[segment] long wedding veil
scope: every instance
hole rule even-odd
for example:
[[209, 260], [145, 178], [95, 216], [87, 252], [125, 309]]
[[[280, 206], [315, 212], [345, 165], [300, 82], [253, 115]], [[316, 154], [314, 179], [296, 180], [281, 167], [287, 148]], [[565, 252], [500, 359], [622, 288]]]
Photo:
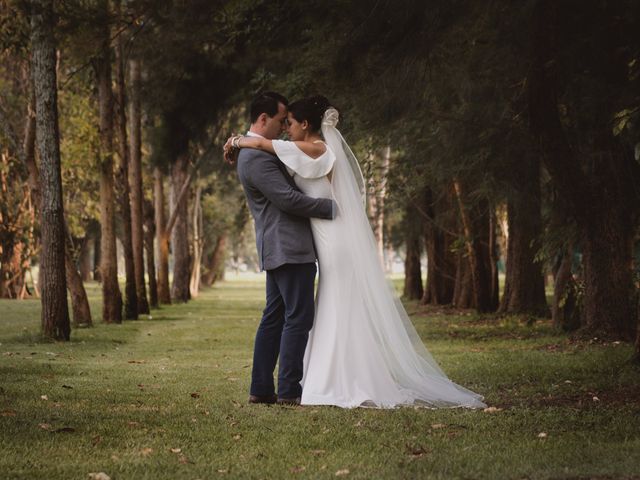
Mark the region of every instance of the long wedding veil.
[[415, 403], [441, 407], [446, 406], [484, 407], [483, 397], [450, 381], [424, 346], [397, 295], [387, 281], [378, 257], [375, 240], [366, 214], [365, 205], [366, 192], [364, 179], [356, 157], [336, 127], [340, 114], [333, 108], [329, 108], [324, 115], [321, 130], [327, 145], [336, 154], [331, 179], [333, 197], [337, 205], [338, 212], [334, 222], [340, 222], [340, 238], [333, 240], [341, 243], [349, 253], [350, 270], [354, 273], [354, 280], [359, 286], [358, 290], [364, 298], [346, 300], [364, 302], [370, 329], [398, 386], [415, 396]]

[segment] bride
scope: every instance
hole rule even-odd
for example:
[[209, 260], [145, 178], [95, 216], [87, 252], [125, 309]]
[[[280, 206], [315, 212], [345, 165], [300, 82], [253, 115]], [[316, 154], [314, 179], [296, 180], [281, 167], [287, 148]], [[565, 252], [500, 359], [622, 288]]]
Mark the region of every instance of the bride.
[[319, 266], [319, 277], [316, 299], [316, 315], [305, 353], [301, 405], [332, 405], [348, 408], [363, 406], [389, 408], [405, 405], [433, 407], [485, 407], [482, 397], [452, 382], [439, 367], [422, 343], [399, 300], [387, 282], [378, 257], [374, 239], [365, 210], [365, 184], [356, 158], [336, 127], [340, 115], [324, 96], [317, 96], [293, 102], [288, 108], [288, 135], [291, 141], [273, 140], [257, 137], [235, 137], [229, 140], [235, 147], [260, 149], [275, 154], [284, 163], [299, 189], [306, 195], [314, 197], [334, 197], [339, 212], [334, 220], [310, 219]]

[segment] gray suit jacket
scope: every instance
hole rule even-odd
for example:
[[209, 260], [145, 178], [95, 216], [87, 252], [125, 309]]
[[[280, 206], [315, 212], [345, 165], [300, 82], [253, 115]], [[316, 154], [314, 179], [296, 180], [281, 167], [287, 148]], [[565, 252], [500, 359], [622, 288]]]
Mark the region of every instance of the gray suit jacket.
[[259, 150], [245, 148], [240, 151], [237, 162], [237, 174], [244, 188], [250, 209], [255, 221], [256, 241], [261, 270], [271, 270], [287, 263], [315, 263], [316, 255], [308, 217], [314, 217], [328, 219], [332, 218], [333, 201], [329, 199], [308, 197], [300, 192], [285, 167], [276, 156]]

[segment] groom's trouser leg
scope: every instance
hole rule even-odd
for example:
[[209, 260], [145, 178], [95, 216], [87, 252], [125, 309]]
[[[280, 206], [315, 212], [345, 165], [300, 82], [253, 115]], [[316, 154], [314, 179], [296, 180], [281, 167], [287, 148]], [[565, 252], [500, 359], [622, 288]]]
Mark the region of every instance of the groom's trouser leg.
[[274, 271], [277, 284], [284, 302], [285, 312], [283, 329], [280, 344], [280, 358], [278, 380], [278, 397], [283, 398], [295, 398], [301, 396], [302, 390], [300, 383], [302, 379], [304, 355], [310, 331], [313, 325], [315, 311], [314, 286], [316, 271], [315, 262], [305, 264], [287, 264]]
[[258, 396], [270, 396], [275, 394], [273, 373], [278, 359], [282, 330], [284, 325], [285, 309], [284, 302], [273, 271], [267, 271], [266, 278], [266, 304], [260, 324], [255, 337], [252, 377], [250, 394]]

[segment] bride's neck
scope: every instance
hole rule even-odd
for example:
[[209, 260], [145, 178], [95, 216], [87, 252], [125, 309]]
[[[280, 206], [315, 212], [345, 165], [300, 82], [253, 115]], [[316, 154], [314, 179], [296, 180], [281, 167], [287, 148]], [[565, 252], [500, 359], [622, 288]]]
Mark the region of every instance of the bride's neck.
[[303, 141], [308, 142], [313, 142], [319, 140], [321, 140], [321, 137], [319, 133], [313, 132], [307, 132], [303, 140]]

